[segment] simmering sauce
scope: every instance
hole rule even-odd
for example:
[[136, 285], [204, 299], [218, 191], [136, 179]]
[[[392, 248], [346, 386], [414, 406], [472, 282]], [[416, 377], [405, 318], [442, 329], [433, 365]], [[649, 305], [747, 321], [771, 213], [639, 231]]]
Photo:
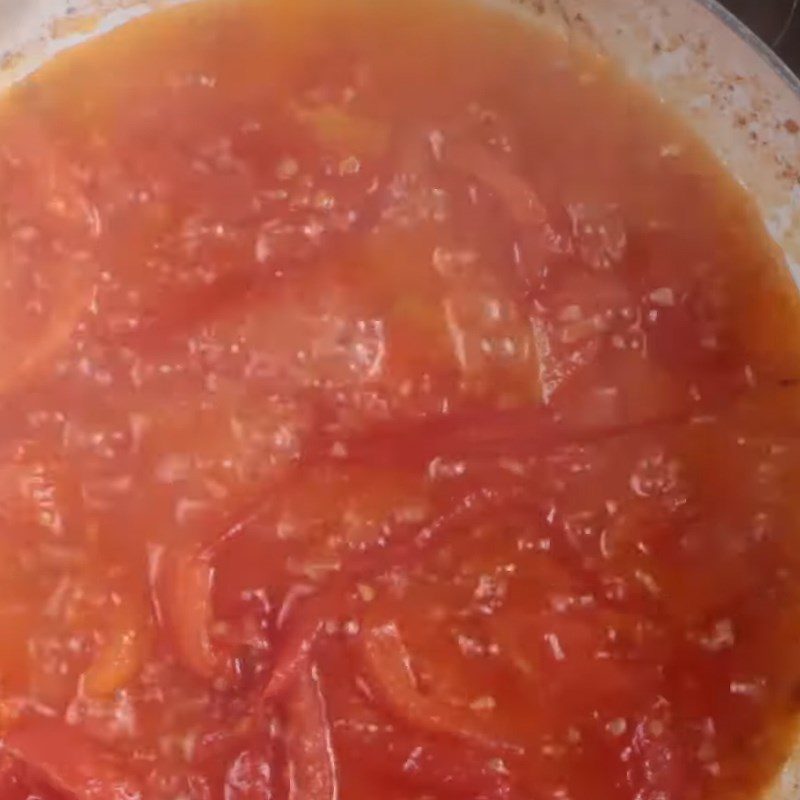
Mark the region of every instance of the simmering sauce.
[[791, 748], [800, 693], [800, 317], [797, 298], [750, 202], [705, 149], [657, 101], [623, 80], [606, 61], [524, 23], [513, 13], [456, 0], [236, 0], [194, 3], [154, 13], [61, 56], [7, 93], [0, 105], [0, 790], [3, 800], [681, 800], [754, 798]]

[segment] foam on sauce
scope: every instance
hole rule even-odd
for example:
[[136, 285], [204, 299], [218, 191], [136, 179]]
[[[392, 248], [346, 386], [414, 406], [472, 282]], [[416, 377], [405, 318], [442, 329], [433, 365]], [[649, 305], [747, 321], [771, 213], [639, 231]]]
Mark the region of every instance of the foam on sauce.
[[197, 2], [144, 17], [61, 56], [9, 92], [0, 103], [0, 791], [4, 799], [293, 800], [460, 798], [487, 800], [675, 800], [752, 798], [789, 751], [800, 698], [800, 318], [797, 296], [748, 199], [677, 119], [594, 54], [580, 52], [498, 10], [454, 0], [235, 2]]

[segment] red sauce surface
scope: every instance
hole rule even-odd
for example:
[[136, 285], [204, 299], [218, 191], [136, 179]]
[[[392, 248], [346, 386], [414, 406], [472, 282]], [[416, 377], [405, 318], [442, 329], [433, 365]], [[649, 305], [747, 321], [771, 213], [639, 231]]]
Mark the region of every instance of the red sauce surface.
[[0, 109], [0, 790], [3, 799], [132, 800], [686, 800], [753, 797], [789, 750], [800, 697], [800, 317], [797, 299], [750, 203], [698, 142], [654, 100], [623, 81], [609, 65], [495, 10], [449, 0], [252, 2], [197, 3], [154, 14], [58, 58], [5, 96]]

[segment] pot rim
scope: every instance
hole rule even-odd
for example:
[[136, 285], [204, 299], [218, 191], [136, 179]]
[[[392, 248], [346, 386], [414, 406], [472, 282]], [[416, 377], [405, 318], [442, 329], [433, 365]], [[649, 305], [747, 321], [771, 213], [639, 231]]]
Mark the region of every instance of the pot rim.
[[712, 13], [760, 56], [767, 64], [787, 85], [790, 90], [800, 99], [800, 78], [770, 46], [750, 28], [717, 0], [695, 0], [696, 3]]

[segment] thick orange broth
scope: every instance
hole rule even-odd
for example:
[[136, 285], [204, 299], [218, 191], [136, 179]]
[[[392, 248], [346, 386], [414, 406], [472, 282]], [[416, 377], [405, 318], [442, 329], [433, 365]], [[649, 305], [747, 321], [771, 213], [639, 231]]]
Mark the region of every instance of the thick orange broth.
[[800, 316], [794, 289], [748, 198], [673, 114], [607, 63], [499, 8], [452, 0], [202, 0], [151, 14], [65, 53], [9, 91], [0, 104], [0, 795], [5, 800], [440, 800], [729, 800], [756, 797], [791, 748], [800, 694]]

